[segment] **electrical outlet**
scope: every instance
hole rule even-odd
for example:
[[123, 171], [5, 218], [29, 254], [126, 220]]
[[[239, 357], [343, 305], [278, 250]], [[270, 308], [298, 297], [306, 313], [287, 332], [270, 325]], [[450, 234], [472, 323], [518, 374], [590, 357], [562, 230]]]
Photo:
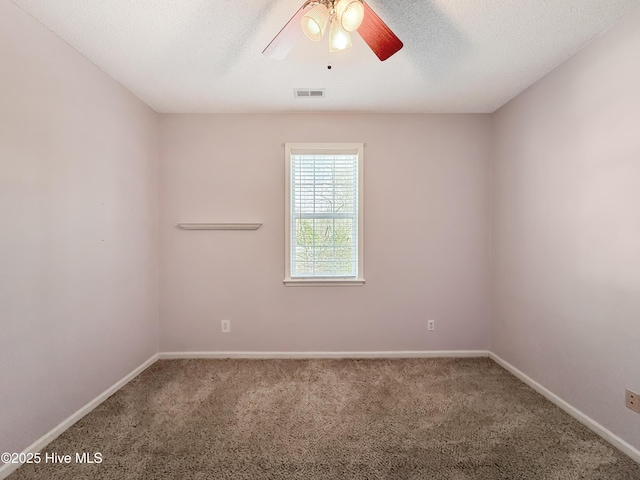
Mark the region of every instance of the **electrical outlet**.
[[626, 407], [640, 414], [640, 395], [636, 393], [626, 389]]
[[435, 330], [435, 321], [433, 320], [428, 320], [427, 324], [427, 328], [430, 332], [431, 331]]
[[221, 320], [221, 329], [222, 333], [230, 333], [230, 320]]

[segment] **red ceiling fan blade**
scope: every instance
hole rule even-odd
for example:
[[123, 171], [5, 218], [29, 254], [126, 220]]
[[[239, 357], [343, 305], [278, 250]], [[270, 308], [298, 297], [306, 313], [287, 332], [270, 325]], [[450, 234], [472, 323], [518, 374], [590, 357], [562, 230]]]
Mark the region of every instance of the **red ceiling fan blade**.
[[272, 58], [280, 60], [284, 59], [293, 48], [299, 38], [303, 34], [300, 23], [305, 10], [309, 5], [312, 0], [308, 0], [303, 5], [272, 40], [262, 53]]
[[363, 39], [382, 62], [393, 55], [403, 47], [403, 43], [367, 4], [363, 1], [364, 9], [364, 18], [360, 26], [357, 31]]

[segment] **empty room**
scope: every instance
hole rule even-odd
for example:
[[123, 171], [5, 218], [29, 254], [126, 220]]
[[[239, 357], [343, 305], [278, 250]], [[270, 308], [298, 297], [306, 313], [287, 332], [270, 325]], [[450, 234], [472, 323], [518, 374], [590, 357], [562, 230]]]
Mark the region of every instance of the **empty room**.
[[640, 480], [640, 0], [551, 0], [547, 1], [217, 0], [0, 0], [0, 479], [231, 479]]

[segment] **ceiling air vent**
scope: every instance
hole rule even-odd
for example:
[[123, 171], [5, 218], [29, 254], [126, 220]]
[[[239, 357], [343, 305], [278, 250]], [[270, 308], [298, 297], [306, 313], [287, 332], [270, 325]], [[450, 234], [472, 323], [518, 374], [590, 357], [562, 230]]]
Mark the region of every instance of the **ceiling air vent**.
[[302, 89], [294, 89], [294, 98], [325, 98], [325, 89]]

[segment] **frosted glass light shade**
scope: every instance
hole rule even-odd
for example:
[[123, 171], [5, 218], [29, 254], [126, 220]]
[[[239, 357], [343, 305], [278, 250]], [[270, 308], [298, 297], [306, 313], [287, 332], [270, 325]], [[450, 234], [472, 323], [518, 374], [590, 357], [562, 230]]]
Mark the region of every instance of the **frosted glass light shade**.
[[341, 23], [342, 28], [346, 31], [349, 32], [355, 31], [361, 24], [364, 18], [364, 6], [360, 0], [339, 0], [336, 7], [336, 12]]
[[326, 28], [329, 18], [329, 9], [323, 4], [318, 4], [307, 12], [301, 19], [301, 26], [304, 33], [311, 41], [319, 41], [322, 37]]
[[329, 48], [330, 52], [340, 51], [352, 46], [350, 34], [344, 30], [337, 19], [334, 19], [331, 23], [330, 31], [329, 44]]

